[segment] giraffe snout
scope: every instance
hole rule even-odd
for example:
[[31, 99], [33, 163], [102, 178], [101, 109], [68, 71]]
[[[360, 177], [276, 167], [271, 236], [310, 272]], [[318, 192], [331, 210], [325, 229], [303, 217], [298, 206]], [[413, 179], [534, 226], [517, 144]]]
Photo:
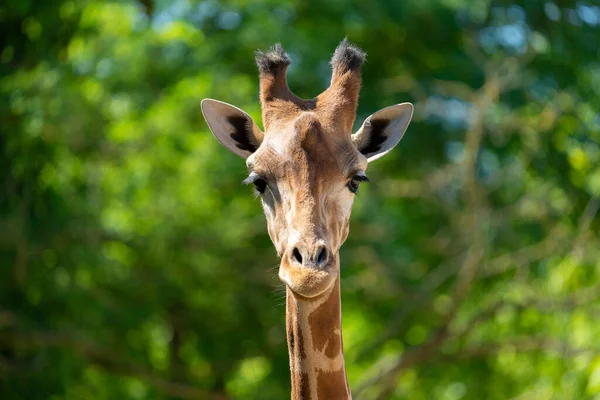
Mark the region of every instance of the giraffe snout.
[[324, 269], [328, 267], [332, 258], [332, 254], [330, 249], [324, 241], [320, 240], [311, 245], [306, 245], [301, 242], [297, 242], [293, 247], [292, 245], [288, 255], [289, 261], [291, 265], [300, 266], [310, 268]]
[[284, 254], [279, 270], [279, 277], [288, 287], [295, 294], [308, 298], [313, 298], [327, 291], [335, 280], [339, 273], [339, 266], [336, 256], [332, 251], [327, 242], [322, 239], [317, 239], [307, 240], [306, 236], [298, 238], [299, 240], [291, 241]]

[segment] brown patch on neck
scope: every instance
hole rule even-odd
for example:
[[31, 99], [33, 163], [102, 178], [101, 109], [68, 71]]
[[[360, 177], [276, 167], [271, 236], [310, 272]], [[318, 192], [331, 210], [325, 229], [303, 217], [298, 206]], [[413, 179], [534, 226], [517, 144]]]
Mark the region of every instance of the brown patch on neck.
[[343, 369], [338, 371], [330, 372], [319, 371], [317, 374], [317, 399], [348, 399], [348, 392], [347, 385], [342, 386], [338, 383], [346, 379], [345, 372]]
[[340, 290], [338, 276], [330, 292], [320, 297], [310, 299], [297, 296], [287, 287], [286, 327], [290, 360], [292, 395], [292, 400], [307, 399], [318, 400], [341, 399], [350, 399], [350, 394], [345, 373], [341, 328]]
[[301, 360], [306, 359], [306, 355], [304, 345], [303, 333], [298, 318], [298, 308], [295, 300], [289, 289], [287, 289], [286, 314], [286, 330], [288, 341], [288, 349], [291, 356], [296, 360]]
[[311, 395], [309, 383], [309, 375], [306, 373], [300, 373], [300, 384], [296, 386], [296, 396], [295, 398], [293, 393], [292, 397], [294, 399], [311, 400]]
[[311, 313], [308, 317], [308, 321], [311, 331], [313, 346], [318, 351], [324, 352], [327, 357], [332, 358], [336, 357], [342, 350], [341, 326], [340, 291], [339, 283], [337, 283], [329, 295], [328, 299]]
[[292, 371], [292, 381], [291, 399], [296, 400], [310, 400], [312, 399], [309, 382], [309, 376], [307, 373], [303, 373], [296, 371]]
[[304, 372], [302, 366], [303, 360], [307, 359], [306, 353], [304, 347], [303, 333], [298, 318], [299, 313], [297, 303], [289, 289], [287, 289], [286, 310], [286, 331], [288, 342], [288, 348], [290, 360], [291, 384], [292, 399], [296, 399], [311, 400], [311, 396], [308, 373]]

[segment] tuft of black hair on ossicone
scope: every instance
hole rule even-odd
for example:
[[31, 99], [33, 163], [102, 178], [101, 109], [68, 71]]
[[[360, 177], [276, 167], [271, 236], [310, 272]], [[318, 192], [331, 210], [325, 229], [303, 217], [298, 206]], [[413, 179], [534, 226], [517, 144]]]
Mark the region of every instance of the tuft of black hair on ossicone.
[[275, 75], [282, 69], [283, 69], [291, 64], [291, 60], [288, 54], [284, 50], [280, 43], [277, 43], [266, 52], [257, 50], [255, 54], [255, 58], [260, 74], [270, 74]]
[[360, 69], [366, 58], [366, 53], [364, 52], [358, 47], [350, 43], [347, 37], [338, 45], [331, 60], [331, 64], [334, 69], [339, 69], [340, 72], [344, 72], [348, 70], [354, 71]]

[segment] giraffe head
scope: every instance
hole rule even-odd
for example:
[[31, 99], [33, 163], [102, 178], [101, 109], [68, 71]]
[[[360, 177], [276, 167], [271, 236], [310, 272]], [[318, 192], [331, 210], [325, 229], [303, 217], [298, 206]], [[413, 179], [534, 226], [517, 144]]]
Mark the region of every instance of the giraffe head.
[[291, 61], [280, 45], [276, 45], [268, 52], [257, 52], [256, 59], [260, 75], [260, 98], [264, 131], [260, 130], [251, 117], [241, 109], [219, 101], [205, 98], [202, 103], [203, 115], [216, 138], [232, 152], [246, 159], [249, 175], [245, 182], [254, 185], [260, 195], [267, 222], [269, 234], [281, 260], [278, 277], [296, 294], [310, 299], [326, 292], [332, 285], [339, 273], [338, 253], [349, 232], [349, 220], [354, 197], [361, 182], [367, 181], [366, 171], [368, 163], [388, 153], [401, 139], [412, 117], [413, 107], [410, 103], [397, 104], [383, 109], [369, 116], [358, 131], [352, 135], [361, 81], [360, 70], [366, 54], [345, 39], [336, 49], [332, 58], [332, 78], [329, 88], [314, 99], [304, 100], [293, 94], [287, 86], [286, 71]]

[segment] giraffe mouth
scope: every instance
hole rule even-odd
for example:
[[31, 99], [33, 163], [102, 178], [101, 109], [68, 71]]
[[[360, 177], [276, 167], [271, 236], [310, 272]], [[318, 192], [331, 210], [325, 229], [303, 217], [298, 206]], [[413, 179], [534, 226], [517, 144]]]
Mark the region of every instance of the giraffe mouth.
[[278, 275], [281, 281], [294, 293], [303, 297], [310, 298], [316, 297], [326, 292], [331, 287], [339, 273], [339, 264], [332, 258], [325, 266], [318, 268], [293, 265], [284, 260], [281, 262]]

